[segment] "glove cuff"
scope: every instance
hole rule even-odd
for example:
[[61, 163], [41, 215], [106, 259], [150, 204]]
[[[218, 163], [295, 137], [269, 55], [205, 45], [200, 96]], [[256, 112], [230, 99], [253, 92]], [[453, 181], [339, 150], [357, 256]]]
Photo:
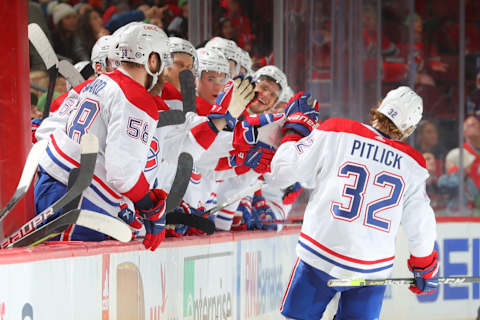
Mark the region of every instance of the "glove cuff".
[[433, 265], [434, 264], [438, 262], [438, 252], [434, 249], [431, 254], [427, 256], [423, 257], [418, 257], [411, 255], [409, 260], [408, 258], [408, 265], [411, 272], [413, 268], [418, 269], [427, 269]]

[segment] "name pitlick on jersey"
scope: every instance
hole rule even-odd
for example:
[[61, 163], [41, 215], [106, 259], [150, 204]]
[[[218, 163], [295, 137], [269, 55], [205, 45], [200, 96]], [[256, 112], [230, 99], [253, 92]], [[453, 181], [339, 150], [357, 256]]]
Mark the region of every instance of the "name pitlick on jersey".
[[375, 161], [400, 170], [401, 168], [401, 162], [402, 156], [394, 152], [376, 144], [364, 142], [355, 139], [352, 146], [350, 155], [354, 156]]

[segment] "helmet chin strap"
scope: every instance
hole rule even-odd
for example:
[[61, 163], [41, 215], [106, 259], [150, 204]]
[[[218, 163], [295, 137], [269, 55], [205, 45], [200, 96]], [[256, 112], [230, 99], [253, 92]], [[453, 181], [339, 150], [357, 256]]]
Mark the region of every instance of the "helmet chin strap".
[[155, 73], [151, 72], [151, 71], [148, 64], [149, 64], [149, 60], [147, 59], [144, 66], [145, 66], [145, 69], [148, 75], [152, 76], [152, 82], [149, 88], [147, 88], [147, 91], [150, 91], [156, 84], [158, 80], [158, 75], [162, 72], [164, 68], [164, 64], [160, 61], [161, 65], [158, 72]]

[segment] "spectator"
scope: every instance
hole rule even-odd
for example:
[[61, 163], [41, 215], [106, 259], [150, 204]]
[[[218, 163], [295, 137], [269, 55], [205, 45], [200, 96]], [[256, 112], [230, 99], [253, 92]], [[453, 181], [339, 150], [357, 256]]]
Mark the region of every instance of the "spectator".
[[187, 0], [178, 0], [178, 6], [181, 10], [181, 14], [173, 19], [167, 28], [167, 32], [169, 36], [173, 36], [185, 39], [188, 39], [188, 23], [189, 9], [189, 5]]
[[54, 49], [57, 54], [71, 58], [74, 63], [84, 60], [89, 60], [89, 54], [82, 45], [81, 41], [76, 33], [77, 27], [77, 15], [71, 6], [65, 3], [60, 3], [55, 5], [54, 5], [52, 13], [53, 22], [56, 28], [53, 32], [52, 36]]
[[417, 133], [415, 137], [415, 148], [422, 153], [432, 153], [436, 159], [436, 175], [441, 175], [443, 171], [442, 167], [443, 165], [442, 160], [446, 154], [446, 150], [444, 146], [439, 143], [438, 131], [437, 127], [434, 122], [427, 120], [422, 120], [418, 126]]
[[[39, 4], [29, 0], [28, 5], [28, 23], [35, 23], [39, 25], [42, 30], [47, 36], [50, 41], [50, 32], [43, 14], [41, 6]], [[39, 55], [36, 50], [30, 42], [29, 45], [30, 71], [37, 70], [45, 70], [45, 65], [42, 59]]]
[[219, 22], [218, 35], [217, 33], [218, 36], [229, 40], [234, 40], [235, 42], [235, 30], [233, 26], [232, 20], [227, 17], [222, 17]]
[[233, 26], [235, 26], [236, 31], [234, 40], [238, 45], [240, 47], [247, 50], [246, 45], [250, 38], [251, 40], [251, 27], [249, 18], [244, 14], [239, 0], [221, 0], [221, 6], [225, 9], [226, 13], [225, 16], [231, 21]]
[[109, 31], [104, 27], [102, 19], [100, 15], [96, 10], [92, 9], [87, 9], [84, 14], [79, 16], [78, 27], [79, 32], [78, 33], [83, 45], [87, 52], [91, 52], [94, 45], [99, 38], [104, 35], [108, 35]]

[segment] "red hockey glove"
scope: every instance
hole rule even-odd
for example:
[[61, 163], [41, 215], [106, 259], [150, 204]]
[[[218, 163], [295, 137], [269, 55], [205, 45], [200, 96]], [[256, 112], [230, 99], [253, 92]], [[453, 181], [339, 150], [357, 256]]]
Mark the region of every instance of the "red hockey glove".
[[231, 153], [230, 164], [235, 167], [244, 167], [253, 169], [258, 173], [262, 174], [270, 171], [270, 164], [275, 152], [275, 148], [266, 144], [258, 140], [258, 128], [272, 123], [276, 121], [284, 121], [284, 114], [261, 114], [259, 115], [250, 116], [236, 125], [234, 132], [233, 143], [234, 150]]
[[409, 269], [414, 275], [415, 281], [415, 285], [411, 285], [409, 288], [413, 293], [421, 295], [422, 294], [430, 294], [436, 291], [438, 287], [438, 253], [435, 249], [429, 256], [423, 257], [416, 257], [412, 255], [408, 261], [408, 265]]
[[304, 137], [309, 135], [318, 121], [319, 115], [319, 103], [311, 97], [310, 93], [300, 92], [291, 99], [290, 100], [286, 109], [285, 114], [287, 118], [282, 130], [285, 134], [282, 140], [282, 143], [286, 141], [297, 141]]
[[289, 205], [296, 201], [297, 197], [298, 198], [302, 191], [302, 187], [301, 187], [300, 183], [296, 182], [296, 183], [290, 186], [286, 189], [282, 199], [283, 204], [288, 205]]
[[140, 200], [135, 203], [136, 212], [143, 220], [146, 231], [146, 235], [144, 241], [145, 248], [153, 251], [158, 247], [165, 237], [165, 230], [166, 216], [165, 214], [167, 193], [160, 189], [152, 189]]

